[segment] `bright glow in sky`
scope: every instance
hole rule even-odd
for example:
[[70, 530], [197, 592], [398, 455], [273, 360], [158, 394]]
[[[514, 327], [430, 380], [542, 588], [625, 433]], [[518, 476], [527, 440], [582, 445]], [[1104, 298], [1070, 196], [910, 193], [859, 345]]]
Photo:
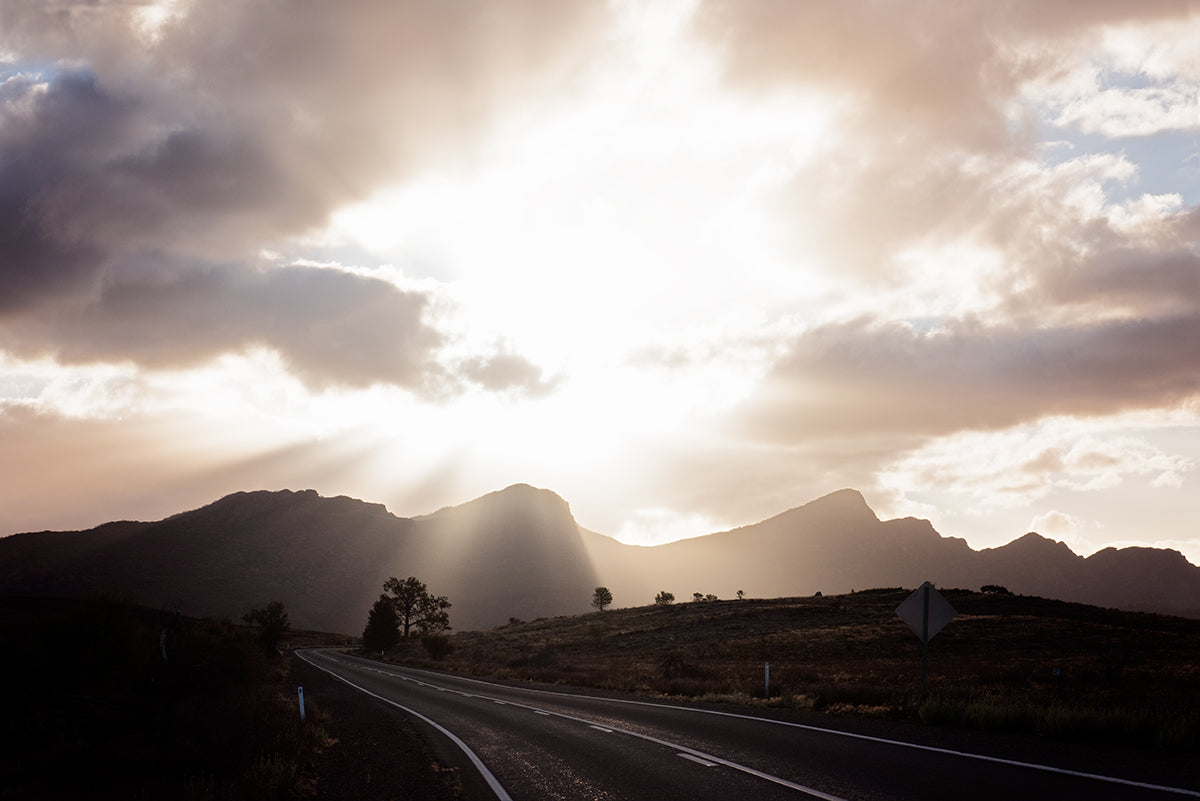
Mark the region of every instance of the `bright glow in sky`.
[[529, 0], [296, 6], [287, 2], [4, 3], [0, 5], [0, 487], [0, 534], [162, 517], [242, 489], [310, 488], [384, 503], [397, 515], [419, 515], [522, 481], [558, 491], [584, 526], [631, 542], [656, 543], [755, 522], [843, 487], [859, 488], [881, 517], [915, 514], [980, 549], [1038, 530], [1087, 555], [1110, 544], [1174, 547], [1199, 564], [1200, 347], [1200, 19], [1188, 3], [1060, 6], [1014, 0], [988, 4], [746, 3], [723, 0], [543, 4]]

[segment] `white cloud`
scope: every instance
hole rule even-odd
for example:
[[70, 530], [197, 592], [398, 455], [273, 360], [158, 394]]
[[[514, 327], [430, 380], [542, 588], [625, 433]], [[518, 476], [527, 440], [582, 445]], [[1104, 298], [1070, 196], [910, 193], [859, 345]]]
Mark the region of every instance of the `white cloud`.
[[1051, 510], [1038, 515], [1031, 520], [1028, 527], [1030, 531], [1036, 532], [1053, 539], [1064, 540], [1069, 539], [1079, 531], [1081, 524], [1077, 519], [1068, 514], [1059, 511]]
[[1199, 463], [1193, 457], [1161, 450], [1137, 433], [1154, 429], [1143, 419], [1119, 416], [1105, 419], [1052, 418], [996, 432], [967, 431], [935, 439], [884, 468], [878, 475], [878, 483], [901, 496], [932, 491], [953, 497], [976, 514], [986, 514], [997, 509], [1028, 506], [1055, 492], [1089, 493], [1112, 489], [1139, 477], [1156, 487], [1179, 486], [1183, 475], [1194, 471]]
[[1198, 86], [1177, 84], [1172, 86], [1131, 88], [1123, 87], [1108, 88], [1088, 97], [1076, 99], [1066, 104], [1053, 122], [1060, 126], [1077, 126], [1085, 133], [1098, 133], [1111, 138], [1145, 136], [1173, 130], [1191, 130], [1200, 128], [1200, 105], [1197, 101]]

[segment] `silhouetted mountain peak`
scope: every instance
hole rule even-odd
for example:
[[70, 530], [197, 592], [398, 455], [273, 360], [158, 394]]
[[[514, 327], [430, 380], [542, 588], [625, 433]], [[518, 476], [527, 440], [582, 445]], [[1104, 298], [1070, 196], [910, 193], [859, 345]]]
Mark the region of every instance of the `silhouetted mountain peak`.
[[391, 516], [383, 504], [370, 503], [345, 496], [326, 498], [313, 489], [294, 491], [286, 489], [276, 491], [264, 490], [235, 492], [203, 507], [166, 518], [172, 520], [191, 518], [225, 524], [277, 516], [283, 514], [319, 514], [342, 513], [379, 514]]
[[108, 524], [86, 532], [33, 534], [0, 538], [0, 593], [65, 596], [115, 587], [151, 605], [178, 598], [191, 613], [235, 618], [272, 598], [284, 601], [297, 624], [347, 632], [356, 631], [388, 576], [419, 576], [434, 592], [451, 597], [455, 628], [493, 625], [514, 615], [527, 618], [585, 610], [593, 587], [607, 585], [622, 606], [650, 603], [658, 591], [732, 596], [740, 589], [755, 597], [841, 592], [877, 586], [917, 586], [927, 578], [943, 586], [1005, 585], [1018, 593], [1044, 595], [1095, 604], [1200, 615], [1200, 570], [1176, 551], [1148, 548], [1105, 549], [1085, 560], [1062, 543], [1031, 532], [1003, 547], [974, 552], [964, 540], [941, 536], [926, 519], [908, 518], [880, 521], [859, 491], [845, 488], [751, 526], [658, 546], [634, 547], [580, 529], [566, 501], [551, 490], [518, 484], [412, 520], [392, 516], [384, 506], [342, 496], [324, 498], [314, 490], [237, 492], [203, 507], [156, 522]]
[[1086, 558], [1088, 562], [1094, 564], [1114, 563], [1135, 564], [1143, 568], [1160, 567], [1178, 568], [1192, 565], [1179, 550], [1136, 546], [1118, 548], [1110, 546], [1099, 551]]
[[842, 519], [849, 520], [856, 518], [879, 522], [875, 512], [871, 509], [862, 493], [857, 490], [847, 488], [830, 493], [806, 504], [800, 508], [806, 510], [810, 513], [816, 513], [834, 515]]
[[553, 491], [538, 488], [522, 483], [489, 493], [461, 505], [445, 507], [432, 514], [414, 519], [437, 520], [441, 518], [467, 516], [506, 519], [536, 517], [543, 520], [554, 519], [561, 523], [570, 520], [572, 526], [574, 522], [568, 503]]
[[1060, 557], [1067, 555], [1075, 559], [1083, 558], [1073, 552], [1064, 542], [1048, 538], [1035, 532], [1029, 532], [1021, 537], [993, 550], [998, 552], [1002, 551], [1013, 554], [1018, 554], [1029, 557]]

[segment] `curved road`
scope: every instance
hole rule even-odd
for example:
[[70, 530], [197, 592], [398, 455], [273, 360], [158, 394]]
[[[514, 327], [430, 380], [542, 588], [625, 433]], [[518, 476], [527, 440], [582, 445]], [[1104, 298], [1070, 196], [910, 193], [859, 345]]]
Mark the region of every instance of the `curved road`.
[[541, 690], [383, 664], [326, 650], [297, 652], [301, 658], [378, 700], [400, 708], [426, 730], [427, 740], [444, 762], [459, 767], [467, 798], [480, 800], [587, 799], [650, 799], [660, 801], [703, 799], [825, 799], [831, 801], [970, 799], [1167, 799], [1200, 798], [1198, 790], [1140, 781], [906, 742], [771, 718], [599, 695]]

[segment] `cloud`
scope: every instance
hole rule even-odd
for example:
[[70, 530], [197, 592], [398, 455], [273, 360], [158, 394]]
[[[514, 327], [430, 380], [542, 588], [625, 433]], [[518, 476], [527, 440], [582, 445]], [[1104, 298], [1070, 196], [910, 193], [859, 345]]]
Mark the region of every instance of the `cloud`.
[[1071, 515], [1053, 510], [1038, 515], [1029, 523], [1029, 530], [1040, 533], [1051, 538], [1062, 540], [1075, 534], [1080, 528], [1080, 522]]
[[1194, 86], [1176, 85], [1167, 87], [1147, 87], [1132, 89], [1107, 89], [1087, 98], [1075, 100], [1067, 104], [1055, 120], [1055, 124], [1061, 126], [1078, 126], [1084, 133], [1099, 133], [1108, 137], [1148, 136], [1164, 131], [1200, 128], [1200, 107], [1197, 102], [1196, 90]]
[[987, 326], [953, 322], [926, 332], [905, 323], [850, 322], [816, 327], [797, 337], [764, 382], [764, 386], [739, 414], [749, 430], [766, 439], [793, 443], [818, 433], [899, 433], [938, 435], [965, 429], [999, 429], [1042, 417], [1061, 414], [1104, 415], [1128, 409], [1174, 407], [1200, 392], [1200, 378], [1194, 367], [1200, 360], [1200, 313], [1157, 319], [1122, 320], [1044, 330]]
[[544, 396], [552, 392], [560, 380], [553, 378], [547, 380], [542, 369], [520, 355], [502, 350], [492, 355], [478, 356], [466, 360], [458, 366], [458, 372], [467, 379], [487, 389], [495, 391], [515, 390], [532, 397]]
[[1135, 478], [1143, 478], [1152, 487], [1175, 486], [1198, 466], [1193, 458], [1165, 451], [1150, 442], [1138, 428], [1135, 419], [1118, 416], [1087, 421], [1053, 418], [996, 432], [969, 431], [934, 439], [900, 458], [879, 472], [881, 484], [903, 495], [934, 491], [946, 493], [967, 502], [972, 509], [985, 511], [1026, 506], [1057, 492], [1107, 492]]
[[[792, 223], [791, 251], [799, 259], [821, 258], [829, 271], [843, 276], [846, 291], [885, 290], [910, 294], [965, 268], [948, 262], [922, 273], [903, 258], [906, 251], [976, 243], [1001, 254], [993, 273], [979, 275], [981, 304], [993, 302], [999, 290], [1023, 284], [1031, 270], [1029, 249], [1048, 248], [1041, 261], [1068, 251], [1057, 242], [1074, 244], [1089, 236], [1091, 209], [1079, 207], [1080, 191], [1103, 181], [1104, 163], [1079, 159], [1073, 169], [1046, 172], [1038, 147], [1047, 103], [1058, 117], [1072, 99], [1097, 109], [1116, 96], [1166, 102], [1168, 117], [1180, 123], [1188, 83], [1180, 75], [1195, 77], [1194, 57], [1182, 46], [1159, 52], [1150, 37], [1110, 42], [1114, 31], [1196, 26], [1187, 3], [1096, 3], [1070, 10], [1046, 3], [1010, 2], [946, 8], [942, 3], [738, 3], [710, 0], [698, 6], [696, 32], [721, 50], [727, 82], [738, 91], [765, 95], [784, 87], [809, 86], [824, 93], [837, 120], [820, 156], [795, 172], [775, 200]], [[1096, 75], [1134, 76], [1134, 55], [1155, 63], [1155, 86], [1138, 89], [1106, 86]], [[1136, 167], [1126, 162], [1126, 180], [1136, 181]]]
[[[326, 224], [333, 210], [395, 180], [416, 165], [468, 151], [504, 104], [561, 88], [600, 27], [596, 11], [578, 4], [510, 2], [481, 4], [368, 2], [354, 5], [206, 2], [181, 7], [148, 23], [142, 8], [124, 4], [6, 3], [0, 49], [18, 59], [0, 78], [0, 319], [5, 346], [23, 355], [51, 353], [66, 361], [127, 360], [152, 368], [177, 367], [260, 344], [277, 350], [309, 385], [391, 383], [411, 387], [440, 379], [430, 355], [441, 337], [422, 316], [429, 298], [344, 272], [295, 267], [264, 269], [255, 255], [264, 247], [277, 248]], [[476, 365], [473, 372], [494, 383], [501, 368]]]

